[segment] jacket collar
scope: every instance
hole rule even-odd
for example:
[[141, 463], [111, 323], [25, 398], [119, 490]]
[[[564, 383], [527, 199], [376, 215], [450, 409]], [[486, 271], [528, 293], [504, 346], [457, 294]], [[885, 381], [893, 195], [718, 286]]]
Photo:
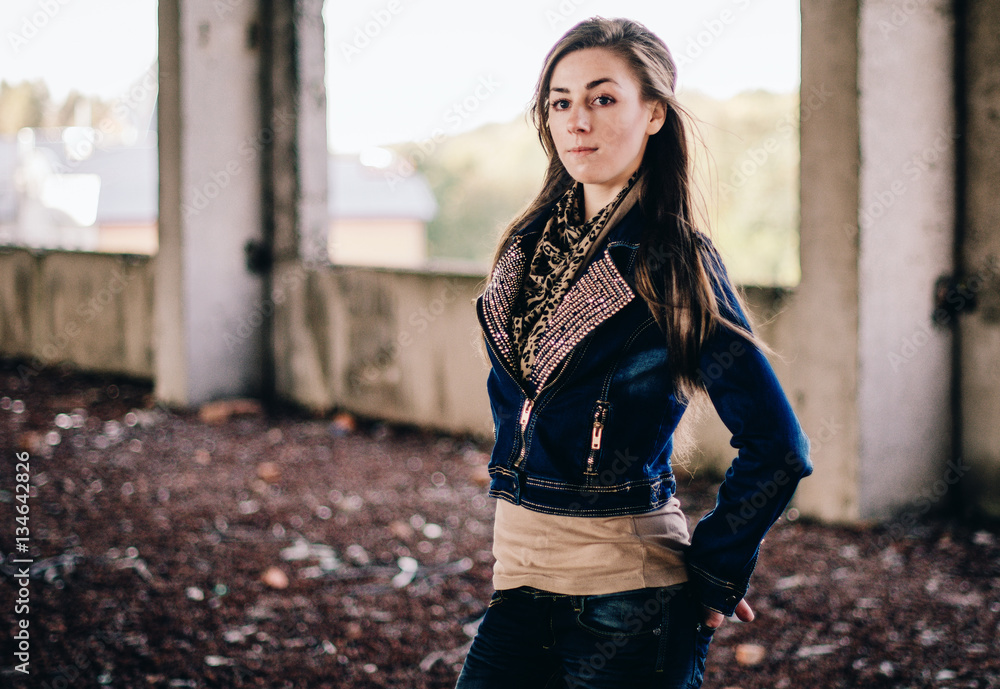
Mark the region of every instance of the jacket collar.
[[[588, 334], [627, 305], [636, 295], [626, 275], [631, 275], [637, 241], [633, 240], [642, 224], [639, 209], [636, 204], [625, 211], [597, 248], [594, 255], [559, 304], [539, 342], [534, 367], [527, 383], [535, 390], [541, 390], [562, 361]], [[536, 243], [549, 214], [543, 214], [515, 233], [507, 248], [501, 256], [480, 299], [481, 324], [496, 352], [506, 363], [510, 376], [519, 368], [509, 330], [512, 308], [520, 289]], [[623, 243], [629, 245], [624, 251], [613, 251], [614, 246]]]

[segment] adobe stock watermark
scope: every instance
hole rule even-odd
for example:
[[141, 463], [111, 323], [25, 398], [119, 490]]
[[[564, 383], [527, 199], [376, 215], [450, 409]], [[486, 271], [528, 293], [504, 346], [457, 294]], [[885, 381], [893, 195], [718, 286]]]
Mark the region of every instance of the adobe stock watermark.
[[782, 117], [773, 128], [773, 132], [763, 139], [759, 145], [750, 148], [731, 167], [729, 179], [721, 184], [720, 191], [723, 199], [727, 199], [747, 184], [750, 179], [766, 165], [780, 148], [783, 142], [797, 135], [802, 122], [806, 122], [834, 96], [833, 92], [828, 90], [825, 83], [810, 89], [808, 93], [800, 95], [801, 105], [798, 113]]
[[768, 480], [758, 481], [755, 486], [755, 492], [740, 501], [738, 510], [726, 512], [726, 522], [732, 534], [736, 534], [739, 529], [745, 526], [763, 510], [772, 504], [773, 500], [787, 491], [787, 487], [803, 475], [804, 468], [806, 464], [805, 460], [798, 452], [789, 452], [785, 458], [786, 468], [776, 469]]
[[260, 156], [266, 146], [273, 142], [277, 133], [294, 121], [294, 112], [289, 109], [280, 111], [276, 111], [272, 119], [271, 125], [263, 128], [242, 140], [237, 147], [238, 156], [226, 162], [224, 166], [209, 173], [207, 180], [200, 185], [190, 188], [185, 202], [180, 206], [184, 220], [198, 215], [226, 190], [230, 184]]
[[735, 9], [728, 8], [722, 9], [715, 18], [707, 19], [702, 22], [702, 30], [689, 38], [683, 49], [672, 53], [679, 69], [692, 64], [714, 45], [717, 40], [722, 37], [729, 27], [737, 21], [739, 12], [743, 12], [748, 9], [751, 4], [751, 0], [732, 0], [731, 4]]
[[59, 360], [71, 343], [77, 339], [85, 330], [85, 326], [98, 317], [128, 286], [136, 277], [139, 271], [126, 272], [116, 266], [111, 272], [110, 279], [91, 297], [78, 303], [73, 311], [75, 315], [68, 319], [49, 342], [44, 345], [39, 352], [41, 356], [34, 359], [31, 365], [22, 364], [18, 366], [17, 373], [23, 383], [28, 385], [30, 377], [39, 375], [45, 366], [47, 361], [51, 363]]
[[920, 518], [929, 513], [956, 486], [972, 471], [972, 467], [965, 464], [962, 457], [955, 460], [949, 460], [941, 477], [921, 489], [919, 493], [911, 499], [906, 507], [898, 512], [894, 519], [887, 525], [886, 530], [878, 539], [878, 547], [884, 547], [889, 542], [899, 540], [905, 537], [908, 531], [919, 522]]
[[888, 19], [880, 19], [876, 24], [883, 37], [887, 37], [898, 31], [909, 22], [913, 15], [920, 9], [928, 4], [928, 0], [903, 0], [893, 4], [891, 12]]
[[977, 272], [963, 280], [960, 284], [948, 289], [943, 295], [942, 304], [935, 309], [929, 322], [918, 324], [911, 333], [901, 338], [897, 347], [887, 353], [888, 362], [893, 373], [897, 373], [900, 369], [915, 359], [921, 350], [934, 340], [933, 325], [945, 326], [951, 323], [955, 315], [962, 312], [967, 306], [975, 303], [977, 294], [1000, 277], [1000, 268], [995, 261], [988, 261], [984, 270]]
[[275, 308], [285, 303], [291, 294], [298, 290], [307, 277], [308, 271], [301, 263], [297, 263], [295, 269], [287, 273], [282, 274], [278, 284], [273, 286], [268, 297], [261, 300], [239, 319], [237, 326], [231, 331], [227, 330], [223, 335], [223, 341], [229, 353], [234, 353], [242, 343], [249, 339], [264, 323], [274, 312]]
[[[640, 458], [636, 455], [631, 454], [630, 449], [627, 447], [623, 449], [614, 449], [611, 457], [598, 458], [596, 467], [598, 471], [594, 484], [578, 491], [579, 497], [591, 505], [597, 502], [600, 496], [601, 488], [614, 486], [618, 479], [626, 474], [632, 466], [638, 462]], [[582, 503], [578, 501], [570, 504], [569, 509], [575, 512], [583, 507]]]
[[17, 31], [8, 31], [7, 37], [9, 44], [16, 55], [33, 40], [60, 12], [63, 6], [68, 4], [73, 0], [37, 0], [38, 10], [24, 16]]
[[292, 270], [281, 274], [277, 284], [273, 285], [269, 294], [254, 305], [241, 316], [236, 327], [223, 333], [223, 341], [229, 353], [233, 353], [260, 328], [274, 312], [276, 307], [285, 303], [289, 297], [299, 290], [307, 278], [310, 271], [327, 265], [324, 258], [319, 258], [325, 255], [325, 245], [322, 239], [314, 238], [314, 242], [306, 244], [308, 259], [296, 261]]
[[[623, 649], [636, 640], [643, 644], [644, 633], [652, 632], [657, 638], [668, 631], [663, 623], [665, 618], [664, 611], [677, 596], [683, 595], [681, 586], [658, 587], [642, 600], [630, 604], [630, 608], [622, 616], [619, 605], [615, 604], [615, 626], [621, 628], [616, 631], [605, 632], [606, 638], [594, 642], [594, 653], [579, 660], [577, 665], [568, 670], [563, 677], [566, 686], [571, 688], [592, 686], [588, 684], [597, 677], [597, 673], [606, 668]], [[582, 604], [584, 612], [589, 605], [601, 605], [596, 601], [589, 601], [585, 598]], [[662, 668], [663, 658], [657, 658], [655, 670], [659, 672]], [[604, 617], [599, 611], [597, 616]]]
[[461, 292], [460, 285], [453, 279], [448, 279], [443, 289], [425, 305], [409, 313], [406, 319], [408, 326], [397, 333], [387, 347], [381, 349], [378, 355], [369, 361], [359, 363], [358, 368], [357, 379], [361, 382], [370, 384], [378, 381], [396, 358], [400, 351], [413, 345], [418, 340], [414, 333], [421, 334], [427, 332], [431, 325], [444, 315], [447, 305], [455, 301]]
[[[70, 665], [61, 664], [49, 671], [47, 678], [40, 681], [39, 689], [69, 689], [79, 686], [83, 673], [92, 667], [92, 658], [82, 651], [75, 651], [69, 657]], [[116, 648], [115, 640], [105, 630], [95, 630], [90, 636], [91, 641], [97, 645], [97, 649], [90, 649], [93, 654], [107, 655], [108, 647], [112, 649]]]
[[476, 85], [470, 94], [448, 106], [442, 115], [446, 127], [437, 127], [431, 131], [430, 136], [414, 143], [417, 150], [408, 158], [403, 158], [395, 167], [387, 168], [384, 173], [387, 184], [391, 190], [416, 171], [418, 165], [427, 159], [448, 136], [453, 133], [495, 93], [502, 84], [490, 76], [480, 76]]
[[[748, 497], [741, 500], [738, 509], [726, 513], [726, 522], [733, 534], [746, 525], [762, 511], [772, 504], [772, 501], [785, 491], [790, 484], [804, 476], [810, 463], [805, 457], [796, 450], [790, 450], [785, 456], [782, 465], [776, 468], [768, 479], [758, 481], [755, 486], [756, 490]], [[821, 452], [822, 448], [839, 435], [844, 430], [844, 426], [831, 417], [822, 420], [820, 429], [814, 435], [809, 437], [809, 454], [814, 456]]]
[[713, 352], [711, 356], [712, 361], [698, 368], [697, 377], [707, 391], [743, 356], [747, 353], [748, 349], [740, 339], [734, 339], [726, 350], [721, 352]]
[[103, 118], [91, 131], [92, 136], [79, 138], [66, 143], [67, 163], [57, 162], [52, 163], [53, 171], [59, 174], [70, 174], [97, 150], [104, 150], [111, 144], [108, 140], [122, 122], [126, 120], [150, 95], [158, 90], [158, 78], [157, 69], [154, 64], [144, 72], [140, 79], [135, 82], [124, 95], [115, 100], [110, 109], [112, 114]]
[[401, 0], [389, 0], [384, 7], [370, 12], [370, 19], [363, 24], [354, 27], [351, 42], [341, 41], [339, 47], [342, 55], [346, 62], [350, 63], [366, 49], [393, 21], [396, 16], [400, 14], [403, 8]]
[[939, 128], [932, 142], [905, 161], [900, 168], [900, 174], [862, 206], [859, 212], [857, 225], [848, 223], [843, 226], [844, 235], [854, 238], [860, 230], [868, 230], [911, 190], [913, 184], [917, 182], [941, 160], [942, 156], [951, 152], [954, 141], [958, 135], [954, 129]]
[[577, 13], [580, 7], [586, 4], [588, 0], [562, 0], [556, 6], [547, 8], [544, 13], [545, 18], [548, 23], [550, 28], [554, 29], [569, 22]]
[[225, 18], [245, 3], [246, 0], [213, 0], [213, 8], [219, 18]]

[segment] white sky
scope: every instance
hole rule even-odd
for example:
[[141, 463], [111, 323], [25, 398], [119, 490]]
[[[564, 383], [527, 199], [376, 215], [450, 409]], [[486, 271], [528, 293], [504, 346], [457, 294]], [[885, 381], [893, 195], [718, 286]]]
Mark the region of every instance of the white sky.
[[[354, 0], [347, 2], [326, 1], [330, 142], [335, 151], [353, 151], [372, 144], [428, 138], [436, 128], [450, 134], [493, 121], [508, 121], [524, 111], [546, 54], [558, 38], [575, 23], [590, 16], [624, 16], [640, 21], [664, 39], [679, 63], [680, 86], [723, 98], [757, 87], [787, 93], [798, 89], [800, 74], [800, 21], [798, 0], [506, 0], [502, 3], [440, 0]], [[476, 104], [476, 89], [481, 79], [499, 85]], [[452, 107], [470, 97], [475, 111], [461, 115]], [[374, 23], [373, 12], [391, 16], [384, 27]]]
[[[324, 14], [327, 22], [327, 71], [330, 148], [339, 152], [357, 151], [373, 145], [426, 138], [438, 129], [450, 135], [493, 121], [508, 121], [524, 111], [545, 54], [562, 33], [577, 21], [593, 15], [630, 17], [647, 25], [667, 42], [680, 64], [681, 89], [695, 89], [720, 98], [759, 88], [788, 93], [798, 88], [800, 53], [799, 2], [794, 0], [508, 0], [501, 3], [469, 0], [327, 0]], [[61, 99], [72, 89], [112, 99], [125, 93], [129, 85], [142, 75], [156, 57], [156, 0], [4, 0], [0, 16], [0, 78], [11, 82], [44, 77], [55, 99]], [[454, 106], [467, 103], [461, 114]]]
[[61, 100], [73, 89], [88, 94], [96, 94], [110, 100], [126, 93], [130, 85], [148, 69], [157, 56], [157, 4], [155, 0], [4, 0], [0, 16], [0, 78], [10, 83], [44, 78], [54, 99]]

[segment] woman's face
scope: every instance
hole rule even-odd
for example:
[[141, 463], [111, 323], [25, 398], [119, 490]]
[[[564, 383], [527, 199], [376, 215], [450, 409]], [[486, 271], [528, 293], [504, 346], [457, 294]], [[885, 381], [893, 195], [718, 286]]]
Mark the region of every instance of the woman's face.
[[553, 71], [548, 95], [548, 126], [560, 160], [573, 178], [584, 185], [586, 195], [588, 185], [600, 195], [616, 193], [640, 165], [648, 138], [659, 130], [663, 123], [665, 112], [662, 104], [642, 101], [639, 85], [627, 63], [615, 53], [605, 48], [588, 48], [569, 53], [560, 60]]

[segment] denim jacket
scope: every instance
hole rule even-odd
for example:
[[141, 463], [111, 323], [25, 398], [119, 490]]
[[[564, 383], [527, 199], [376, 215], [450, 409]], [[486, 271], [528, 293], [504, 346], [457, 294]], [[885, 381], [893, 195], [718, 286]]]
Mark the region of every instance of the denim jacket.
[[[676, 483], [671, 467], [672, 435], [687, 406], [672, 394], [665, 337], [634, 285], [635, 264], [643, 218], [637, 203], [609, 233], [557, 307], [540, 341], [530, 378], [522, 380], [508, 328], [512, 306], [548, 214], [528, 223], [513, 235], [476, 306], [492, 366], [487, 383], [494, 424], [494, 443], [489, 464], [490, 495], [543, 513], [587, 517], [636, 514], [658, 509], [675, 493]], [[738, 453], [720, 488], [715, 508], [698, 523], [685, 556], [689, 575], [705, 605], [729, 616], [746, 592], [763, 536], [786, 507], [800, 478], [811, 473], [807, 441], [767, 359], [754, 344], [726, 328], [717, 328], [704, 345], [698, 373]], [[707, 239], [703, 243], [707, 259], [714, 262], [725, 279], [715, 292], [721, 310], [731, 319], [749, 328], [716, 252]]]

